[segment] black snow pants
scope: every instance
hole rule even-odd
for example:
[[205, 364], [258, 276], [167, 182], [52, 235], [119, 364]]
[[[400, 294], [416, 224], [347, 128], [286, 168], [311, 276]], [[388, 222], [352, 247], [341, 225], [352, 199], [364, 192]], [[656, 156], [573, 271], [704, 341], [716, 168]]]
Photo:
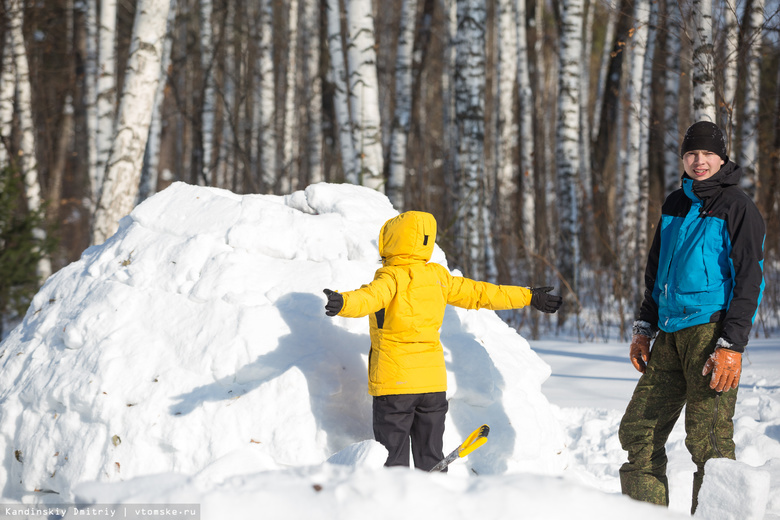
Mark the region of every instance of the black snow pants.
[[388, 449], [388, 458], [384, 466], [409, 466], [410, 458], [410, 442], [415, 467], [427, 472], [443, 458], [443, 436], [448, 403], [445, 392], [378, 396], [373, 398], [373, 427], [375, 439]]

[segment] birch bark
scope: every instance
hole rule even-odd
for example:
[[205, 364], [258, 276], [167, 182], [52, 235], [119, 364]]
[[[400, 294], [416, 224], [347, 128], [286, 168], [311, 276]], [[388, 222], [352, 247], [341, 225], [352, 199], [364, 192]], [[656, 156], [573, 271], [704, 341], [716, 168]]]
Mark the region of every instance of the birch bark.
[[277, 135], [275, 123], [275, 75], [273, 57], [273, 0], [261, 0], [262, 7], [259, 49], [259, 98], [260, 154], [263, 188], [273, 190], [278, 180], [277, 151]]
[[485, 172], [484, 141], [485, 55], [485, 25], [486, 15], [484, 3], [479, 0], [457, 0], [456, 66], [454, 80], [455, 106], [455, 123], [457, 130], [457, 152], [456, 156], [457, 202], [456, 241], [463, 268], [471, 277], [484, 278], [485, 268], [485, 245], [482, 216], [484, 201], [484, 176]]
[[[29, 66], [23, 33], [24, 5], [21, 0], [7, 0], [5, 5], [8, 19], [7, 31], [10, 32], [15, 73], [17, 110], [20, 138], [18, 154], [19, 158], [19, 168], [24, 180], [25, 195], [29, 211], [40, 211], [42, 206], [42, 192], [38, 169], [35, 129], [32, 108], [32, 87], [30, 83]], [[42, 282], [51, 275], [51, 260], [44, 256], [37, 265], [37, 275]], [[33, 231], [38, 239], [44, 240], [46, 236], [45, 230], [37, 229]]]
[[213, 165], [213, 154], [215, 123], [215, 113], [216, 95], [214, 73], [215, 48], [212, 25], [213, 5], [213, 0], [200, 0], [199, 12], [200, 24], [201, 68], [203, 76], [203, 97], [201, 113], [202, 154], [201, 161], [201, 170], [198, 180], [198, 184], [210, 184], [211, 176]]
[[297, 187], [296, 179], [297, 175], [297, 170], [295, 162], [298, 152], [298, 138], [296, 130], [298, 126], [296, 99], [297, 89], [298, 65], [297, 59], [298, 51], [298, 30], [299, 4], [298, 0], [288, 0], [289, 12], [287, 68], [284, 113], [284, 130], [282, 140], [283, 157], [282, 161], [283, 173], [281, 189], [281, 193], [289, 193]]
[[495, 211], [497, 223], [496, 229], [503, 235], [512, 236], [517, 212], [518, 176], [517, 162], [515, 158], [518, 142], [518, 128], [515, 117], [514, 104], [518, 74], [518, 41], [517, 8], [515, 0], [498, 0], [498, 29], [498, 98], [496, 154], [496, 185], [497, 203]]
[[361, 185], [380, 191], [384, 191], [382, 138], [376, 60], [374, 22], [371, 0], [349, 0], [347, 8], [349, 42], [348, 46], [349, 78], [352, 124]]
[[114, 143], [108, 163], [102, 191], [94, 219], [92, 233], [92, 244], [100, 244], [115, 232], [118, 226], [118, 221], [132, 210], [137, 196], [143, 159], [154, 102], [154, 97], [160, 77], [161, 54], [171, 0], [138, 0], [132, 40], [122, 95], [119, 106]]
[[518, 77], [519, 131], [518, 150], [521, 172], [519, 178], [522, 204], [521, 223], [523, 248], [526, 253], [536, 251], [535, 230], [535, 193], [534, 140], [534, 104], [530, 73], [529, 53], [526, 25], [527, 13], [525, 0], [516, 0], [517, 53], [518, 63], [517, 67]]
[[763, 0], [752, 0], [746, 13], [746, 31], [747, 36], [745, 40], [746, 50], [746, 70], [744, 112], [742, 116], [741, 149], [740, 165], [744, 168], [745, 172], [741, 180], [741, 186], [749, 195], [756, 197], [756, 192], [759, 168], [758, 146], [759, 130], [758, 124], [760, 108], [759, 104], [761, 72], [763, 27], [765, 19]]
[[4, 41], [2, 57], [2, 68], [0, 71], [0, 167], [4, 167], [10, 163], [11, 159], [11, 154], [14, 117], [14, 106], [16, 87], [14, 58], [12, 50], [13, 46], [13, 41], [11, 37], [11, 33], [6, 26], [4, 33]]
[[173, 35], [177, 6], [177, 0], [170, 0], [168, 19], [166, 23], [166, 34], [162, 50], [160, 73], [160, 78], [155, 95], [153, 114], [150, 125], [149, 136], [145, 153], [144, 167], [139, 190], [138, 202], [141, 202], [156, 192], [159, 178], [160, 143], [162, 127], [162, 108], [168, 76], [168, 71], [171, 61], [171, 51], [173, 43]]
[[101, 5], [98, 33], [97, 75], [96, 84], [96, 113], [97, 119], [95, 131], [96, 163], [96, 184], [101, 187], [112, 145], [116, 112], [116, 59], [115, 46], [117, 15], [117, 0], [102, 0]]
[[559, 270], [574, 292], [578, 292], [580, 253], [577, 196], [577, 187], [579, 183], [579, 162], [580, 118], [579, 83], [584, 7], [584, 0], [564, 0], [563, 5], [559, 57], [558, 121], [556, 131], [557, 152], [556, 157], [559, 224], [560, 228], [559, 251]]
[[696, 121], [706, 120], [716, 122], [717, 116], [715, 94], [713, 44], [712, 0], [692, 0], [694, 16], [693, 53], [693, 81], [694, 91], [693, 95], [694, 117]]
[[406, 175], [406, 157], [408, 137], [410, 127], [412, 104], [412, 82], [414, 39], [417, 15], [417, 0], [404, 0], [402, 6], [398, 45], [396, 59], [396, 97], [395, 112], [391, 131], [389, 172], [386, 193], [393, 205], [399, 212], [403, 211], [404, 205], [404, 190]]
[[304, 20], [306, 28], [306, 62], [305, 66], [306, 76], [305, 80], [308, 121], [307, 149], [308, 159], [308, 183], [317, 183], [324, 180], [322, 165], [322, 91], [320, 71], [321, 47], [320, 9], [319, 2], [314, 0], [304, 0]]
[[666, 0], [666, 60], [664, 90], [664, 131], [663, 135], [664, 149], [664, 176], [665, 196], [680, 187], [681, 166], [679, 152], [679, 122], [680, 76], [681, 72], [680, 65], [682, 19], [680, 9], [676, 1]]
[[342, 166], [346, 182], [353, 184], [359, 184], [358, 166], [353, 137], [351, 118], [349, 113], [348, 88], [348, 81], [342, 39], [341, 11], [338, 0], [327, 0], [327, 18], [329, 55], [330, 59], [332, 79], [334, 86], [334, 107]]

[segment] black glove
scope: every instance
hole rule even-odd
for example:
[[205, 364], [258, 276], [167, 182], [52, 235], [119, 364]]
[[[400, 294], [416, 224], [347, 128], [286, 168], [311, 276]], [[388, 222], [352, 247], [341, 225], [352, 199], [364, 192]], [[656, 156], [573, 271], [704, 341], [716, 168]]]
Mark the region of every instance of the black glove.
[[546, 313], [554, 313], [562, 306], [562, 297], [558, 295], [552, 295], [547, 293], [555, 288], [548, 286], [546, 287], [530, 288], [532, 295], [530, 304], [537, 309]]
[[343, 307], [344, 303], [343, 296], [340, 294], [329, 289], [324, 289], [323, 293], [324, 292], [328, 298], [328, 301], [325, 307], [327, 316], [334, 316], [338, 314]]

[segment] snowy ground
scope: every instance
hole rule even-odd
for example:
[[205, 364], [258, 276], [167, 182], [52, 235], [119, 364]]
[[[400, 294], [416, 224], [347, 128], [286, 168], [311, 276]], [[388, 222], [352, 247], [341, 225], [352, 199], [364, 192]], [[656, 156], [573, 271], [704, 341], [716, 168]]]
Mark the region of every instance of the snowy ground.
[[[378, 265], [376, 238], [382, 222], [396, 214], [383, 195], [355, 186], [318, 184], [287, 197], [236, 194], [178, 183], [133, 210], [116, 235], [52, 277], [36, 297], [23, 322], [0, 345], [0, 503], [28, 509], [90, 503], [101, 520], [118, 505], [119, 518], [130, 518], [142, 504], [199, 506], [202, 519], [264, 518], [297, 519], [469, 518], [477, 514], [496, 519], [684, 518], [689, 510], [691, 466], [679, 427], [669, 441], [671, 496], [670, 509], [638, 503], [620, 495], [617, 473], [624, 456], [617, 439], [618, 422], [638, 376], [627, 360], [625, 343], [576, 343], [558, 338], [528, 343], [491, 312], [448, 309], [442, 329], [451, 402], [444, 445], [453, 450], [468, 433], [484, 422], [492, 426], [488, 444], [452, 466], [448, 476], [381, 467], [387, 452], [371, 439], [370, 400], [366, 393], [367, 319], [325, 318], [323, 287], [346, 291], [369, 281]], [[780, 518], [780, 368], [776, 340], [754, 340], [748, 350], [735, 425], [739, 462], [720, 461], [709, 467], [699, 517], [715, 519]], [[447, 262], [438, 248], [432, 261]], [[0, 506], [0, 518], [12, 517]]]
[[[587, 485], [611, 493], [619, 493], [618, 469], [625, 456], [616, 437], [619, 423], [639, 375], [627, 359], [628, 344], [612, 342], [588, 343], [560, 340], [530, 341], [532, 347], [552, 368], [552, 376], [542, 385], [542, 390], [556, 409], [556, 415], [566, 430], [567, 446], [574, 460], [565, 473]], [[772, 476], [765, 518], [780, 518], [780, 403], [780, 338], [765, 339], [752, 339], [743, 360], [743, 372], [734, 422], [738, 461], [767, 472]], [[670, 510], [684, 512], [689, 511], [692, 482], [691, 476], [695, 468], [684, 445], [684, 424], [681, 416], [668, 442], [670, 493]], [[753, 509], [742, 516], [735, 514], [734, 518], [748, 518]], [[752, 481], [759, 488], [761, 481]], [[711, 518], [728, 518], [720, 515]]]

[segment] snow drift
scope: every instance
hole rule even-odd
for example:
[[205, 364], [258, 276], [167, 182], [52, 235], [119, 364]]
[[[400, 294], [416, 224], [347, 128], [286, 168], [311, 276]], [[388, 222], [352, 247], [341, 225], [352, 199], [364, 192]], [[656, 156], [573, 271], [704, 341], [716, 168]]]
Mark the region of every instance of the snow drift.
[[[351, 185], [317, 184], [288, 196], [246, 195], [177, 183], [138, 206], [105, 244], [87, 249], [80, 260], [56, 273], [38, 293], [21, 325], [0, 345], [0, 448], [7, 457], [0, 466], [2, 497], [15, 500], [71, 501], [79, 482], [109, 483], [164, 473], [192, 475], [207, 468], [221, 467], [224, 476], [319, 464], [373, 437], [366, 373], [369, 340], [367, 319], [326, 318], [322, 288], [350, 290], [370, 281], [379, 263], [376, 241], [382, 223], [397, 214], [383, 194]], [[454, 468], [451, 474], [558, 473], [564, 468], [563, 433], [539, 388], [551, 372], [525, 341], [492, 312], [448, 308], [442, 330], [448, 374], [450, 404], [444, 446], [453, 447], [482, 422], [491, 422], [490, 442]], [[438, 247], [432, 260], [446, 265], [444, 254]]]

